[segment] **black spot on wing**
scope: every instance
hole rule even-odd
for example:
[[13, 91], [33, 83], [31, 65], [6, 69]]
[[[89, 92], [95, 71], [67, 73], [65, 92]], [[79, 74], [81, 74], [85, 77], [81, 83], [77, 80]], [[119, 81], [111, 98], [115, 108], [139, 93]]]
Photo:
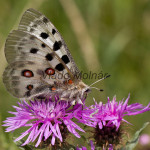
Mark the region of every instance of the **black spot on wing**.
[[42, 48], [45, 48], [47, 46], [43, 43], [41, 44]]
[[45, 57], [48, 61], [51, 61], [53, 58], [52, 54], [48, 53]]
[[36, 54], [38, 50], [39, 49], [33, 48], [31, 48], [30, 53]]
[[60, 63], [56, 65], [55, 69], [57, 69], [59, 71], [63, 71], [64, 69], [64, 68], [63, 64]]
[[63, 60], [65, 64], [69, 63], [70, 61], [67, 55], [63, 55], [61, 59]]
[[52, 33], [53, 35], [57, 32], [56, 31], [55, 29], [52, 29]]
[[43, 32], [39, 35], [44, 39], [47, 39], [49, 36], [47, 33]]
[[53, 46], [53, 50], [56, 51], [60, 49], [62, 45], [62, 42], [60, 41], [56, 41]]
[[28, 86], [26, 87], [29, 91], [33, 89], [33, 85], [29, 84], [30, 85], [26, 85]]

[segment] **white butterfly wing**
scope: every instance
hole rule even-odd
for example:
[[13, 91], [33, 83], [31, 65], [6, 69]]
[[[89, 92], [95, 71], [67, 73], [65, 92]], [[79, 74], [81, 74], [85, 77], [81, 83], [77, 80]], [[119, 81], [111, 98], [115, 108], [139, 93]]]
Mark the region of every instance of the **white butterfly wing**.
[[[40, 80], [40, 75], [36, 74], [36, 66], [39, 65], [39, 68], [41, 68], [43, 67], [38, 64], [36, 64], [32, 62], [28, 61], [24, 62], [22, 61], [19, 61], [12, 63], [6, 68], [4, 72], [3, 79], [5, 85], [8, 91], [14, 96], [20, 98], [30, 98], [37, 95], [37, 96], [42, 94], [45, 93], [47, 88], [49, 88], [49, 86]], [[22, 76], [22, 70], [26, 70], [26, 67], [28, 70], [32, 70], [33, 76], [29, 78]], [[39, 90], [39, 86], [40, 88], [42, 90]]]
[[[48, 95], [46, 94], [52, 92], [51, 87], [57, 83], [63, 83], [66, 79], [63, 75], [61, 78], [50, 79], [49, 77], [55, 75], [57, 78], [59, 73], [61, 75], [68, 74], [67, 79], [71, 79], [76, 82], [80, 81], [73, 77], [80, 72], [79, 71], [64, 41], [59, 33], [52, 23], [43, 15], [35, 10], [29, 8], [24, 14], [19, 25], [18, 30], [15, 30], [10, 33], [6, 42], [5, 49], [5, 55], [9, 65], [5, 70], [3, 76], [3, 80], [5, 85], [9, 92], [13, 94], [15, 97], [22, 98], [29, 98], [43, 94]], [[59, 91], [59, 89], [56, 90]]]
[[[42, 41], [50, 47], [56, 54], [60, 58], [62, 58], [66, 54], [69, 59], [69, 63], [65, 63], [66, 67], [68, 67], [70, 70], [72, 67], [72, 73], [75, 74], [75, 72], [79, 73], [79, 71], [68, 49], [62, 37], [56, 28], [44, 15], [37, 11], [33, 9], [28, 9], [24, 14], [20, 22], [19, 26], [19, 30], [31, 33], [36, 37]], [[61, 59], [62, 63], [64, 62]], [[65, 57], [64, 60], [65, 62]]]

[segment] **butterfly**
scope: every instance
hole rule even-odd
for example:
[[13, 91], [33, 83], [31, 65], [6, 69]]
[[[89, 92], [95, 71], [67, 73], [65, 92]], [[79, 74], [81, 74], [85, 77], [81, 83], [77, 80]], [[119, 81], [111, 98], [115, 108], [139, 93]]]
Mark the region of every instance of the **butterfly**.
[[52, 97], [58, 95], [61, 100], [65, 100], [70, 101], [73, 105], [76, 101], [78, 103], [82, 103], [82, 99], [90, 90], [90, 86], [86, 85], [78, 76], [80, 72], [73, 59], [62, 37], [58, 31], [52, 23], [42, 14], [31, 8], [26, 10], [22, 17], [19, 25], [18, 30], [13, 30], [8, 36], [5, 46], [5, 55], [8, 65], [5, 70], [3, 74], [3, 81], [6, 88], [12, 95], [16, 97], [21, 99], [42, 98]]

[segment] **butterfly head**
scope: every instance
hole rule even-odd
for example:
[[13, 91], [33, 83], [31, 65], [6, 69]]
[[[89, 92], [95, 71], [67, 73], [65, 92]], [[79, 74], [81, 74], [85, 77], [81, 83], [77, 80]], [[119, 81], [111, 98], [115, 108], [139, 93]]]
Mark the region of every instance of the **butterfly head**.
[[91, 90], [89, 86], [84, 83], [85, 82], [80, 81], [78, 85], [78, 89], [80, 89], [81, 93], [81, 97], [82, 97], [88, 94]]
[[91, 92], [91, 89], [88, 87], [87, 87], [84, 92], [87, 93]]
[[85, 95], [86, 95], [90, 92], [91, 92], [92, 89], [95, 89], [102, 92], [103, 90], [104, 89], [99, 89], [99, 88], [92, 86], [95, 84], [101, 81], [102, 80], [106, 79], [107, 78], [111, 76], [109, 75], [105, 77], [94, 82], [90, 85], [89, 86], [85, 84], [81, 81], [79, 85], [80, 85], [81, 88], [82, 86], [82, 96]]

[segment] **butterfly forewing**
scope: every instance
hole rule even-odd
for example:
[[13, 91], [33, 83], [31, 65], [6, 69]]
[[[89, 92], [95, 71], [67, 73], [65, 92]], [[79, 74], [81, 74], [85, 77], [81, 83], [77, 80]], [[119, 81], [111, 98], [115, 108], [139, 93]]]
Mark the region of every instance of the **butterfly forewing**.
[[58, 57], [60, 61], [65, 67], [68, 71], [69, 72], [71, 71], [73, 76], [74, 73], [79, 73], [79, 71], [68, 49], [62, 37], [58, 31], [54, 26], [45, 16], [33, 9], [28, 9], [24, 14], [20, 22], [18, 30], [24, 31], [30, 33], [39, 39], [52, 49]]
[[[38, 62], [36, 63], [37, 65], [39, 64], [43, 66], [43, 71], [45, 71], [44, 68], [46, 69], [50, 67], [55, 70], [56, 73], [63, 73], [56, 69], [55, 68], [56, 64], [59, 64], [60, 62], [58, 57], [56, 57], [55, 52], [47, 46], [46, 45], [45, 43], [40, 41], [40, 40], [29, 33], [17, 30], [14, 30], [8, 37], [6, 44], [5, 50], [6, 54], [6, 57], [8, 61], [8, 63], [10, 63], [18, 61], [29, 61]], [[63, 71], [64, 74], [68, 72], [67, 71], [65, 68]]]

